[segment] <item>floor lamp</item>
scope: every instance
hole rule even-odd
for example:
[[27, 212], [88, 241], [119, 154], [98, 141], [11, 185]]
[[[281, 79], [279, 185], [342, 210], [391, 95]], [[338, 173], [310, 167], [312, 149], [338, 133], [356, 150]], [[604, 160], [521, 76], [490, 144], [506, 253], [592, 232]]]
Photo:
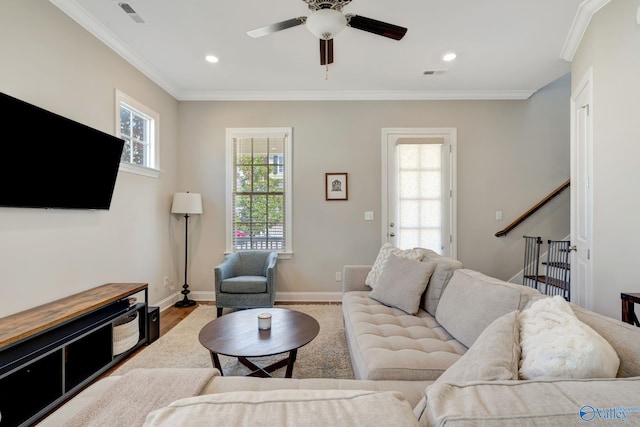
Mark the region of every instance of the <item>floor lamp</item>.
[[182, 300], [175, 303], [174, 307], [189, 307], [195, 305], [195, 301], [189, 299], [187, 295], [189, 294], [187, 279], [188, 245], [188, 223], [189, 215], [199, 214], [203, 214], [201, 194], [195, 193], [183, 192], [185, 193], [175, 193], [172, 204], [171, 213], [178, 214], [184, 214], [185, 220], [185, 264], [183, 289], [181, 292], [184, 296]]

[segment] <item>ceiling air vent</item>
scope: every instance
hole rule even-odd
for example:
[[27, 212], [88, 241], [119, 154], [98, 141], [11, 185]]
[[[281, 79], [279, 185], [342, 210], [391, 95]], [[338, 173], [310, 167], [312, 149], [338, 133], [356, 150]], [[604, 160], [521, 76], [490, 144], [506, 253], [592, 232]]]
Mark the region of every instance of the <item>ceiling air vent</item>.
[[446, 69], [433, 69], [429, 70], [425, 70], [423, 73], [423, 75], [431, 76], [432, 75], [439, 75], [443, 74], [448, 70]]
[[145, 22], [136, 12], [131, 6], [129, 3], [121, 2], [117, 4], [119, 5], [119, 6], [133, 21], [137, 23], [145, 23]]

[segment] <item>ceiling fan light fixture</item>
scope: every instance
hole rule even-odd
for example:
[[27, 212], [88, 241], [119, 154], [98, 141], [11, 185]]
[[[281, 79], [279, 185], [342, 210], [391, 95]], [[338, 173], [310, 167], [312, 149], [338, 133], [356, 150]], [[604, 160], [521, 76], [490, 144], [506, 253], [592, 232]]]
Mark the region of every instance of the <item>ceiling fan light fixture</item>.
[[340, 12], [333, 9], [320, 9], [310, 14], [306, 20], [306, 25], [310, 32], [320, 39], [328, 40], [333, 38], [347, 26], [347, 18]]

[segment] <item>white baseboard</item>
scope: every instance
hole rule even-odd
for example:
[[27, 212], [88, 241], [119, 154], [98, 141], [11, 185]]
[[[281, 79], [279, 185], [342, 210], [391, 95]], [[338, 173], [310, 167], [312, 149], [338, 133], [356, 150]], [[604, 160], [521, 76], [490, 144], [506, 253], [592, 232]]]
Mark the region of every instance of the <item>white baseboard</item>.
[[[342, 292], [281, 292], [276, 294], [276, 302], [296, 302], [300, 303], [309, 302], [340, 302], [342, 298]], [[197, 301], [215, 302], [215, 291], [191, 291], [188, 298]], [[182, 298], [181, 293], [176, 293], [159, 302], [151, 305], [160, 306], [160, 312], [171, 306], [180, 299]]]
[[171, 295], [156, 303], [151, 303], [148, 305], [153, 306], [158, 306], [160, 311], [161, 312], [172, 306], [177, 302], [179, 293], [176, 293]]
[[192, 299], [198, 301], [215, 302], [215, 291], [192, 291], [189, 295], [189, 299]]

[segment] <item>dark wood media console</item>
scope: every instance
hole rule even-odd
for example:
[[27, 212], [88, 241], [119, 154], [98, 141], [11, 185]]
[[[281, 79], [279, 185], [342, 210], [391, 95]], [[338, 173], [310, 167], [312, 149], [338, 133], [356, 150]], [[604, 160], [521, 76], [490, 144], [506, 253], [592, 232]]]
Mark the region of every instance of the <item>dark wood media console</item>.
[[[110, 283], [21, 312], [0, 319], [0, 426], [29, 426], [78, 392], [101, 374], [139, 347], [148, 342], [148, 285], [140, 283]], [[114, 356], [114, 321], [136, 311], [139, 337], [134, 347]], [[144, 301], [130, 305], [128, 298], [144, 291]]]

